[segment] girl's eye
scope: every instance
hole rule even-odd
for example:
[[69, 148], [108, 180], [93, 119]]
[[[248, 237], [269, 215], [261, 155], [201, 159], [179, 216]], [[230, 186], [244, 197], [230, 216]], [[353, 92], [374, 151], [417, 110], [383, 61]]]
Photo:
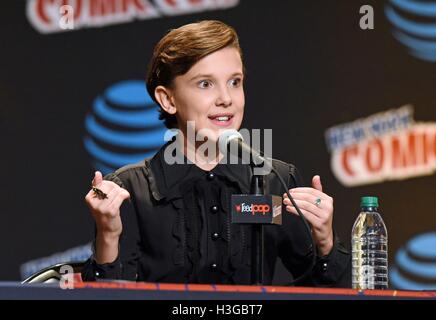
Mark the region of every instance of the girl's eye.
[[212, 83], [208, 80], [203, 80], [199, 82], [198, 86], [201, 88], [208, 88], [212, 86]]
[[233, 87], [237, 87], [241, 85], [242, 79], [240, 78], [237, 78], [230, 80], [230, 85]]

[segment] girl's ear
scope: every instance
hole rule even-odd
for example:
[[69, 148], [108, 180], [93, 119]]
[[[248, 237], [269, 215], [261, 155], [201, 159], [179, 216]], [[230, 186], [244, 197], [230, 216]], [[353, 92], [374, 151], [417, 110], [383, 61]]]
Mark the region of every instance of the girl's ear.
[[156, 99], [164, 111], [170, 114], [175, 114], [177, 110], [173, 100], [171, 90], [163, 86], [159, 86], [155, 88], [155, 93], [154, 91], [155, 97]]

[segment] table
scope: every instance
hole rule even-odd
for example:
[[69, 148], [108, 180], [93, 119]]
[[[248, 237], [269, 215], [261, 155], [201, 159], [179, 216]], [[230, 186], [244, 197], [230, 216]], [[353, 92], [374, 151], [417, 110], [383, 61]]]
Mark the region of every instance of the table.
[[72, 299], [89, 300], [131, 300], [255, 300], [304, 300], [308, 299], [325, 300], [398, 300], [407, 299], [436, 300], [436, 291], [408, 291], [386, 290], [367, 290], [361, 291], [350, 289], [324, 288], [298, 287], [251, 286], [175, 284], [126, 282], [116, 281], [114, 282], [76, 282], [73, 289], [61, 289], [59, 283], [47, 284], [23, 284], [15, 282], [0, 282], [0, 299], [57, 299], [68, 300]]

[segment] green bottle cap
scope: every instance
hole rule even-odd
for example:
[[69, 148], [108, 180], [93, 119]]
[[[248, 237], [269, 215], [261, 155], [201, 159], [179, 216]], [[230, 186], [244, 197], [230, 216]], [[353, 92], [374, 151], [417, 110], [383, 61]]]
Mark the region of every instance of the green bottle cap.
[[361, 207], [378, 207], [378, 197], [370, 196], [365, 196], [361, 198]]

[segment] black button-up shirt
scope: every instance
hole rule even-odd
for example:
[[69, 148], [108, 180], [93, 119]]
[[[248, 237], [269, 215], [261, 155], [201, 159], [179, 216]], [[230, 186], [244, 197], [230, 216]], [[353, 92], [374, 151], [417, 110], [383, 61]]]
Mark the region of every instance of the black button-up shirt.
[[[250, 284], [251, 258], [251, 227], [246, 225], [231, 224], [230, 199], [232, 194], [249, 194], [252, 171], [250, 165], [236, 164], [219, 164], [210, 171], [205, 171], [192, 164], [167, 164], [164, 159], [165, 146], [150, 160], [145, 160], [138, 164], [126, 166], [104, 178], [113, 181], [129, 191], [131, 199], [123, 203], [120, 210], [123, 227], [119, 245], [119, 256], [113, 263], [98, 265], [91, 256], [82, 272], [82, 279], [89, 282], [98, 279], [120, 279], [153, 282]], [[281, 226], [269, 225], [264, 227], [264, 284], [271, 284], [277, 258], [279, 258], [294, 277], [303, 274], [310, 265], [313, 254], [316, 254], [311, 245], [311, 240], [300, 218], [286, 212], [283, 205], [283, 221]], [[298, 285], [350, 287], [350, 256], [336, 238], [330, 255], [323, 257], [318, 257], [316, 266], [309, 277], [301, 281]], [[302, 186], [301, 179], [294, 166], [274, 159], [272, 165], [286, 176], [289, 188]], [[285, 192], [273, 172], [264, 178], [265, 192], [281, 196]]]

